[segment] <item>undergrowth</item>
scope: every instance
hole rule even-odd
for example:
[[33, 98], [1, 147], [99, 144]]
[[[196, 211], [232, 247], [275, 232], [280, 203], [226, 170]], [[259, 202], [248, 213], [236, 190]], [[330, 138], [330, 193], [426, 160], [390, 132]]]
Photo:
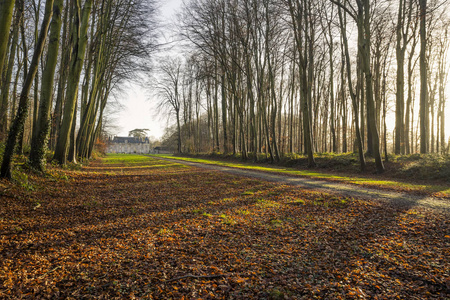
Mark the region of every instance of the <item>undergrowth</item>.
[[450, 176], [450, 156], [447, 156], [435, 154], [429, 154], [423, 155], [413, 154], [415, 155], [404, 156], [400, 156], [393, 158], [402, 165], [398, 172], [400, 174], [406, 177], [425, 179], [445, 179], [449, 180]]

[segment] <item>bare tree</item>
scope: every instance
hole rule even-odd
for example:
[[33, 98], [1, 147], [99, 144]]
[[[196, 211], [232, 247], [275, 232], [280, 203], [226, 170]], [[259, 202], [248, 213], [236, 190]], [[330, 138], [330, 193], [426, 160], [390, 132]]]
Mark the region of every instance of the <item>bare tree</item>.
[[159, 69], [160, 79], [156, 85], [157, 94], [160, 100], [159, 105], [160, 110], [165, 110], [175, 115], [177, 127], [177, 152], [182, 153], [181, 136], [181, 120], [182, 96], [181, 92], [182, 86], [181, 78], [182, 80], [183, 65], [181, 59], [168, 58], [162, 62]]

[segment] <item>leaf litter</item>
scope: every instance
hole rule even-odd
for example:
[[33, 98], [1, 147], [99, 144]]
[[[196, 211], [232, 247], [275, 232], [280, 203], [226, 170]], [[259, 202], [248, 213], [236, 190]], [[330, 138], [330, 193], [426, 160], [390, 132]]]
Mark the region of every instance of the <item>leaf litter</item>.
[[62, 171], [64, 176], [32, 179], [36, 189], [30, 191], [9, 186], [0, 195], [0, 298], [5, 299], [81, 299], [366, 299], [448, 299], [450, 291], [450, 228], [447, 214], [425, 210], [419, 207], [398, 207], [316, 192], [304, 191], [295, 187], [206, 170], [192, 168], [150, 158], [132, 165], [95, 162], [81, 171]]

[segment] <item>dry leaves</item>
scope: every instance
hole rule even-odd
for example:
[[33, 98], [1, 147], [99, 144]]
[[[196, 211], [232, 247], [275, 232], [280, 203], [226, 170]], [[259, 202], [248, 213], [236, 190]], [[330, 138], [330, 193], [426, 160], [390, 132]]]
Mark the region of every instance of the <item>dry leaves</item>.
[[448, 216], [425, 211], [414, 207], [398, 208], [311, 192], [302, 191], [297, 188], [188, 167], [149, 158], [147, 162], [136, 164], [94, 164], [82, 172], [65, 172], [70, 180], [35, 179], [36, 190], [31, 192], [11, 188], [0, 197], [0, 298], [52, 299], [57, 298], [80, 299], [301, 299], [321, 298], [332, 299], [445, 299], [449, 298], [450, 250], [450, 230]]

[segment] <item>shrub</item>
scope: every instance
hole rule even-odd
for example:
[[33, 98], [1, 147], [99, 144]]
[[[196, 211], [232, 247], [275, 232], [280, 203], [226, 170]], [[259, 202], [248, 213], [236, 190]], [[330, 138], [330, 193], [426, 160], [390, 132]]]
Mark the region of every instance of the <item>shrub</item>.
[[34, 190], [34, 186], [29, 182], [28, 176], [21, 167], [17, 166], [12, 169], [12, 178], [15, 183], [19, 185], [25, 189], [30, 191]]

